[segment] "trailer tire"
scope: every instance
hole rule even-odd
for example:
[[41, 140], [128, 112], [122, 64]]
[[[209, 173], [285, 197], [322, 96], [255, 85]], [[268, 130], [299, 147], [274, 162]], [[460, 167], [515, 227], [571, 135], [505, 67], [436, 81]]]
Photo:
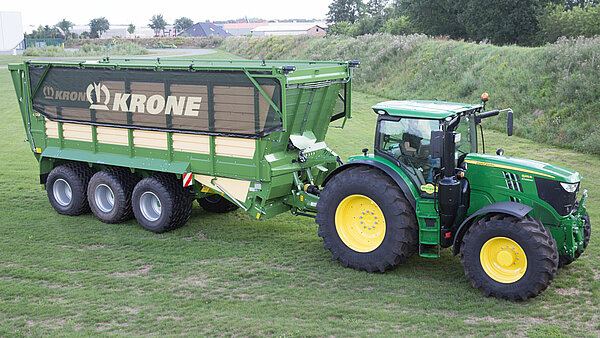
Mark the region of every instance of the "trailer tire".
[[133, 190], [136, 184], [141, 179], [126, 168], [114, 167], [112, 168], [95, 173], [89, 181], [87, 198], [92, 212], [99, 220], [105, 223], [119, 223], [131, 219], [133, 216], [131, 201]]
[[144, 229], [157, 233], [163, 233], [180, 227], [188, 221], [191, 215], [192, 203], [191, 195], [190, 191], [182, 186], [180, 181], [172, 174], [158, 174], [143, 179], [138, 182], [133, 190], [132, 201], [133, 211], [136, 219]]
[[370, 272], [383, 272], [407, 261], [417, 250], [417, 224], [413, 209], [399, 187], [392, 179], [379, 169], [366, 166], [358, 166], [343, 171], [334, 176], [323, 189], [317, 207], [316, 221], [319, 225], [318, 235], [323, 238], [323, 246], [330, 251], [334, 260], [338, 260], [343, 266]]
[[579, 249], [575, 251], [575, 257], [573, 258], [569, 256], [565, 255], [559, 255], [559, 267], [563, 267], [572, 263], [578, 259], [581, 256], [588, 246], [591, 235], [591, 226], [589, 214], [588, 215], [587, 211], [584, 217], [585, 222], [583, 230], [584, 235], [583, 242], [583, 249]]
[[209, 212], [216, 213], [227, 213], [235, 210], [239, 208], [239, 207], [222, 196], [217, 194], [213, 194], [202, 198], [197, 199], [197, 201], [201, 207], [205, 210]]
[[87, 189], [88, 183], [93, 173], [92, 169], [87, 164], [74, 162], [55, 167], [49, 174], [47, 178], [46, 185], [47, 196], [52, 207], [60, 214], [72, 216], [80, 215], [90, 211], [89, 205], [87, 199]]
[[492, 214], [481, 218], [469, 228], [463, 239], [461, 249], [461, 261], [467, 278], [471, 280], [473, 287], [482, 289], [485, 296], [493, 296], [500, 299], [507, 299], [512, 301], [523, 300], [535, 297], [549, 286], [557, 272], [558, 264], [558, 254], [556, 243], [549, 230], [538, 221], [528, 215], [522, 218], [501, 214]]

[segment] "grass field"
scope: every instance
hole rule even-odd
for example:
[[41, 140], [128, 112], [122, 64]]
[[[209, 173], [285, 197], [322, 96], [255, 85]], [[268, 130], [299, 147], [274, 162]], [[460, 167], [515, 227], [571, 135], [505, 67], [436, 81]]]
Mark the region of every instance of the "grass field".
[[[569, 267], [560, 270], [554, 282], [546, 292], [531, 301], [514, 303], [485, 297], [465, 278], [458, 258], [445, 249], [439, 259], [412, 258], [403, 266], [384, 274], [369, 274], [341, 267], [323, 247], [312, 219], [284, 214], [269, 220], [256, 221], [240, 210], [226, 215], [206, 214], [197, 204], [187, 225], [175, 231], [159, 235], [145, 231], [134, 221], [116, 225], [103, 224], [90, 215], [75, 217], [60, 216], [52, 210], [39, 183], [37, 164], [24, 141], [25, 135], [8, 70], [0, 69], [0, 262], [0, 336], [56, 334], [88, 334], [161, 335], [165, 334], [310, 336], [433, 335], [515, 335], [542, 336], [567, 334], [581, 336], [600, 336], [600, 237], [594, 232], [586, 253]], [[543, 160], [577, 169], [584, 175], [583, 187], [590, 191], [589, 208], [593, 225], [599, 221], [600, 158], [553, 148], [527, 140], [486, 131], [488, 153], [502, 146], [507, 154]], [[368, 108], [382, 98], [354, 92], [354, 117], [344, 130], [331, 128], [327, 144], [344, 157], [372, 146], [376, 115]]]

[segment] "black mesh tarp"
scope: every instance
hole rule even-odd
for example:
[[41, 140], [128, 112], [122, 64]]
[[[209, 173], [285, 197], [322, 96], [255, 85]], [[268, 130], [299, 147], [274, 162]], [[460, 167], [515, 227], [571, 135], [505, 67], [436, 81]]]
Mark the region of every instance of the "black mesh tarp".
[[[32, 100], [34, 110], [52, 120], [153, 129], [171, 131], [260, 137], [281, 128], [282, 122], [279, 115], [244, 72], [240, 71], [197, 71], [169, 70], [157, 71], [149, 70], [90, 68], [61, 67], [55, 66], [29, 66], [31, 91], [40, 86]], [[279, 82], [272, 78], [255, 78], [260, 86], [281, 111], [281, 87]]]

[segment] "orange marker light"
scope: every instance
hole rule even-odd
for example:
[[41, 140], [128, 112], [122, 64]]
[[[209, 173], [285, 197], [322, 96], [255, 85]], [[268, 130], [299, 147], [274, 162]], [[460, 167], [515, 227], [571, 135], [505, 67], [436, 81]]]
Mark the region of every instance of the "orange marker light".
[[481, 96], [481, 100], [484, 101], [488, 101], [489, 97], [488, 93], [486, 92], [484, 92]]

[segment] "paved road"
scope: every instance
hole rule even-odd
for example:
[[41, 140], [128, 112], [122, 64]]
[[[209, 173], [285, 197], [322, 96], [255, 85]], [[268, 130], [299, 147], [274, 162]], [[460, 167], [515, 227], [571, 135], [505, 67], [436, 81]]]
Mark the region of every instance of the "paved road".
[[[175, 54], [157, 55], [149, 55], [131, 56], [136, 58], [151, 59], [158, 57], [164, 58], [181, 57], [188, 57], [194, 55], [203, 55], [212, 54], [217, 52], [216, 50], [208, 49], [147, 49], [150, 53], [173, 52]], [[83, 57], [79, 56], [73, 57], [32, 57], [32, 60], [66, 60], [73, 59], [77, 60], [98, 59], [102, 56], [87, 56]], [[7, 66], [0, 66], [0, 69], [7, 69]], [[73, 51], [77, 49], [66, 49]]]

